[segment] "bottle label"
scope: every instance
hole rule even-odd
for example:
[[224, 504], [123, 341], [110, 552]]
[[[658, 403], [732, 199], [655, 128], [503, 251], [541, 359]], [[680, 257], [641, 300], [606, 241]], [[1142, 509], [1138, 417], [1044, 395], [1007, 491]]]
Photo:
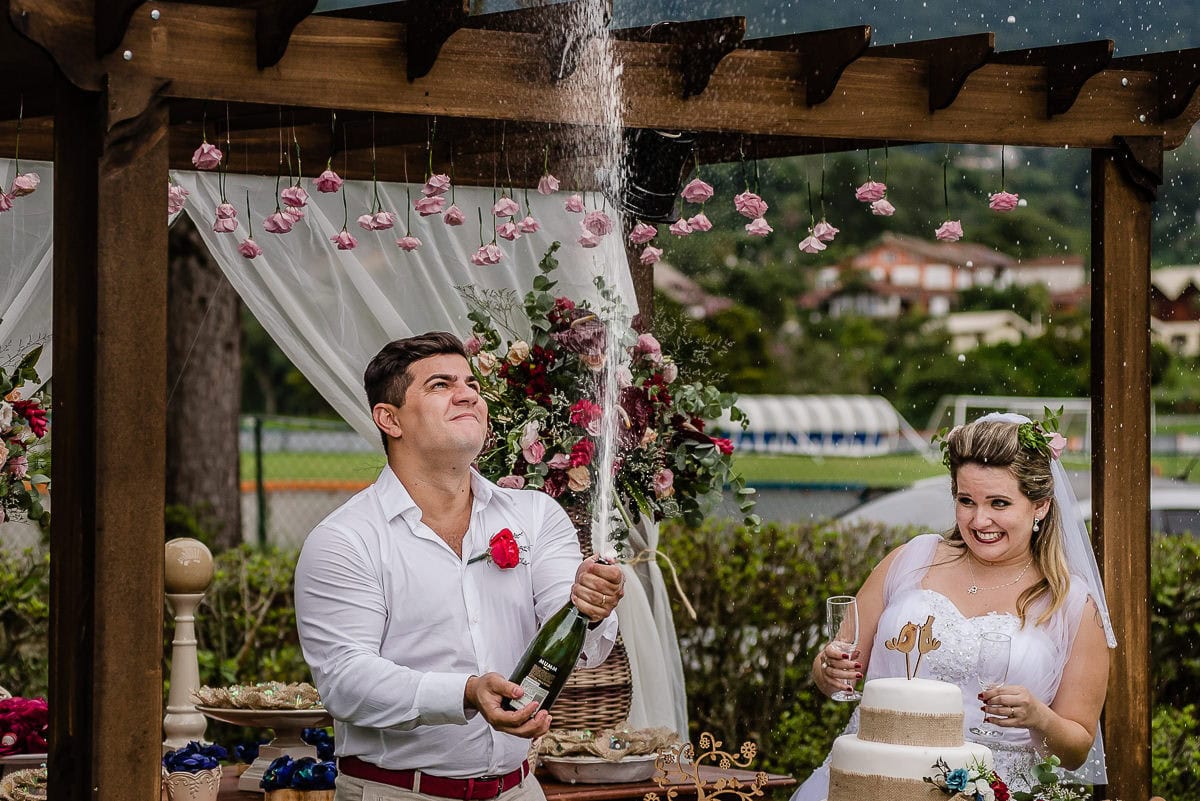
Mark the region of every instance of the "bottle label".
[[514, 707], [519, 708], [524, 706], [531, 702], [535, 702], [540, 705], [546, 698], [558, 672], [558, 667], [544, 660], [539, 658], [531, 668], [529, 673], [519, 684], [526, 693], [520, 698], [513, 702]]

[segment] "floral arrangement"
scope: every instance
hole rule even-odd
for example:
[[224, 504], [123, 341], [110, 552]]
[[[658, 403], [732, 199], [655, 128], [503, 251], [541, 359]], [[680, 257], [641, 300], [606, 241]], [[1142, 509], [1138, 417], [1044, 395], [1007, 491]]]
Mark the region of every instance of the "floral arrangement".
[[1009, 801], [1010, 795], [1006, 785], [991, 768], [978, 761], [974, 761], [965, 768], [950, 769], [944, 759], [939, 758], [933, 766], [934, 774], [923, 778], [925, 782], [935, 786], [952, 799], [960, 799], [964, 801]]
[[21, 754], [46, 753], [48, 745], [48, 708], [45, 698], [31, 698], [11, 697], [0, 700], [0, 757]]
[[10, 519], [27, 519], [37, 522], [44, 528], [49, 527], [49, 513], [43, 508], [37, 491], [26, 485], [50, 484], [49, 478], [36, 469], [48, 458], [47, 449], [37, 447], [44, 443], [49, 427], [44, 393], [39, 391], [26, 398], [21, 397], [21, 388], [27, 382], [36, 384], [39, 380], [34, 368], [43, 350], [38, 346], [24, 355], [14, 369], [7, 371], [0, 367], [0, 523]]
[[291, 756], [283, 755], [272, 761], [264, 773], [259, 786], [265, 791], [288, 790], [309, 791], [334, 789], [337, 769], [333, 761], [319, 761], [311, 757], [304, 757], [294, 760]]
[[[570, 508], [588, 508], [597, 479], [606, 350], [612, 346], [625, 349], [629, 362], [616, 370], [619, 430], [614, 470], [615, 505], [623, 518], [614, 528], [614, 542], [620, 546], [636, 512], [648, 520], [681, 517], [695, 526], [720, 499], [726, 482], [732, 487], [749, 524], [758, 526], [753, 492], [732, 469], [732, 441], [705, 433], [706, 422], [729, 410], [732, 421], [743, 421], [735, 396], [699, 382], [686, 382], [679, 367], [652, 335], [624, 329], [618, 342], [610, 342], [603, 319], [621, 314], [621, 303], [598, 277], [602, 309], [554, 295], [557, 241], [542, 258], [532, 286], [519, 305], [513, 291], [483, 292], [471, 286], [458, 288], [471, 309], [473, 335], [465, 345], [490, 410], [493, 438], [477, 461], [480, 471], [503, 487], [540, 489]], [[521, 330], [532, 330], [532, 343], [522, 339]]]
[[[1043, 420], [1021, 423], [1018, 427], [1018, 441], [1022, 447], [1041, 453], [1051, 459], [1058, 460], [1069, 441], [1059, 432], [1060, 420], [1064, 406], [1055, 411], [1043, 406]], [[931, 442], [941, 449], [943, 465], [950, 468], [948, 445], [949, 427], [944, 427], [931, 436]]]
[[1029, 792], [1017, 791], [1012, 793], [1012, 801], [1089, 801], [1094, 797], [1090, 788], [1079, 785], [1064, 783], [1056, 769], [1062, 764], [1058, 757], [1051, 755], [1036, 765], [1033, 770], [1036, 781]]
[[167, 752], [162, 759], [163, 767], [167, 773], [185, 772], [190, 773], [197, 773], [218, 768], [221, 761], [229, 758], [228, 752], [222, 746], [215, 744], [203, 745], [196, 741], [191, 741], [185, 747]]

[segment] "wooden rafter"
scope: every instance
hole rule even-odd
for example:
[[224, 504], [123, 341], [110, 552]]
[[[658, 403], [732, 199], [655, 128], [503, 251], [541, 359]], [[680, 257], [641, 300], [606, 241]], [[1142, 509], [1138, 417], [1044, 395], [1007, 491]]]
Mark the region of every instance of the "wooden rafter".
[[674, 51], [676, 65], [680, 72], [682, 84], [681, 98], [685, 100], [703, 93], [708, 86], [713, 74], [724, 58], [738, 48], [745, 34], [746, 24], [744, 17], [728, 17], [687, 22], [662, 22], [642, 28], [616, 30], [612, 34], [613, 38], [620, 41], [642, 42], [669, 45]]
[[869, 46], [871, 38], [871, 26], [860, 25], [841, 28], [748, 40], [742, 46], [748, 49], [780, 51], [796, 53], [800, 56], [800, 77], [804, 86], [806, 104], [811, 107], [826, 101], [831, 97], [845, 69], [864, 54]]
[[1192, 119], [1188, 112], [1200, 87], [1200, 47], [1176, 52], [1146, 54], [1115, 59], [1113, 63], [1116, 68], [1149, 72], [1153, 74], [1157, 92], [1157, 102], [1154, 107], [1155, 119], [1161, 122], [1172, 121], [1185, 114]]
[[1112, 60], [1114, 41], [1105, 39], [1085, 42], [996, 53], [990, 59], [993, 63], [1035, 65], [1042, 66], [1046, 69], [1047, 93], [1047, 116], [1051, 117], [1069, 111], [1086, 82], [1109, 65]]
[[927, 64], [928, 99], [930, 113], [945, 109], [955, 101], [969, 76], [986, 64], [994, 49], [994, 33], [984, 33], [882, 46], [874, 49], [874, 54], [884, 57], [921, 60]]

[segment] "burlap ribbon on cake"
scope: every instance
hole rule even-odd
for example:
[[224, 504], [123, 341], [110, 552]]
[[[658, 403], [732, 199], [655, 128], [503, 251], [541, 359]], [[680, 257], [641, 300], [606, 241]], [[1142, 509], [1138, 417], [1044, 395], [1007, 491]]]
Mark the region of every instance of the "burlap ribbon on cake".
[[860, 707], [860, 730], [857, 735], [860, 740], [907, 746], [957, 747], [963, 744], [963, 714], [938, 714], [906, 712]]
[[884, 798], [888, 801], [946, 801], [946, 794], [936, 786], [921, 780], [851, 773], [831, 768], [828, 801], [864, 801], [864, 799]]

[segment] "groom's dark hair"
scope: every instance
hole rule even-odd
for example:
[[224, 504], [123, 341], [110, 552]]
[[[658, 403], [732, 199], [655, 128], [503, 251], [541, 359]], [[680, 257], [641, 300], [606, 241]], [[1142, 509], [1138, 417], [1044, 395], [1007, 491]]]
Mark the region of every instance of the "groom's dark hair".
[[[406, 393], [413, 380], [409, 367], [417, 361], [433, 356], [447, 354], [469, 358], [464, 346], [460, 339], [452, 333], [435, 331], [393, 341], [384, 346], [368, 365], [363, 376], [369, 410], [379, 403], [388, 403], [398, 407], [403, 405]], [[386, 451], [388, 437], [381, 431], [384, 446]]]

